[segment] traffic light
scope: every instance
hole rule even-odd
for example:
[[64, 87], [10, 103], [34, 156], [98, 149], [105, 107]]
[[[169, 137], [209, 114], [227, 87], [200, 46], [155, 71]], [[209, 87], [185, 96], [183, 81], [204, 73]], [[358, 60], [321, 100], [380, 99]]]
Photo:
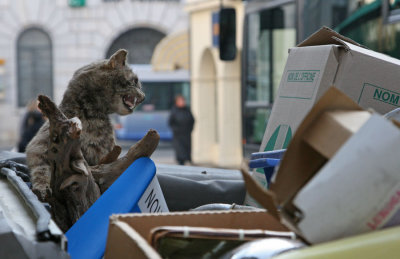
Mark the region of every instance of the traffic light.
[[236, 49], [236, 12], [234, 8], [221, 8], [219, 15], [219, 51], [220, 59], [226, 61], [230, 61], [235, 59], [237, 50]]

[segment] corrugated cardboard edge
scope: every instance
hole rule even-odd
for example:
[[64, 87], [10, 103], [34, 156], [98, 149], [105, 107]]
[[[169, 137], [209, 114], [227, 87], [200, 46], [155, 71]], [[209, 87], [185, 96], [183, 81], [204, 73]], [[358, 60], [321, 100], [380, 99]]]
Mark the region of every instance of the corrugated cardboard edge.
[[309, 37], [299, 44], [297, 45], [298, 47], [313, 46], [319, 45], [338, 44], [343, 45], [346, 47], [343, 42], [336, 40], [338, 39], [355, 45], [363, 48], [367, 48], [366, 47], [356, 42], [351, 39], [344, 36], [329, 28], [325, 26], [324, 26]]
[[400, 122], [394, 119], [390, 119], [391, 122], [395, 125], [400, 128]]
[[268, 212], [290, 230], [294, 232], [300, 238], [305, 242], [307, 242], [305, 238], [304, 238], [299, 230], [292, 224], [284, 218], [282, 218], [277, 208], [276, 203], [275, 194], [272, 192], [264, 188], [248, 173], [246, 169], [242, 168], [241, 171], [245, 182], [246, 188], [249, 194], [259, 203], [265, 208], [266, 208]]
[[276, 199], [274, 193], [262, 187], [248, 172], [245, 168], [241, 168], [241, 172], [244, 180], [245, 181], [246, 189], [251, 196], [261, 205], [274, 217], [278, 220], [280, 220], [280, 216], [275, 202]]
[[110, 216], [110, 222], [116, 220], [124, 220], [125, 218], [129, 218], [133, 216], [137, 218], [142, 217], [160, 217], [181, 216], [189, 216], [194, 214], [199, 215], [221, 214], [239, 214], [258, 213], [265, 214], [267, 210], [261, 209], [257, 209], [259, 210], [225, 210], [203, 211], [180, 211], [164, 213], [132, 213], [114, 214]]
[[109, 232], [108, 237], [105, 255], [105, 258], [123, 258], [142, 259], [140, 258], [149, 259], [161, 259], [158, 253], [148, 244], [146, 240], [139, 235], [134, 229], [130, 227], [127, 223], [116, 220], [111, 220], [109, 228]]
[[143, 213], [112, 215], [110, 221], [118, 220], [126, 223], [134, 228], [143, 238], [147, 239], [150, 229], [161, 225], [180, 226], [184, 225], [198, 227], [231, 228], [236, 228], [251, 229], [260, 228], [275, 231], [286, 231], [289, 229], [267, 211], [260, 209], [258, 210], [244, 210], [240, 211], [236, 210], [218, 211], [198, 211], [180, 212], [158, 213]]
[[273, 231], [262, 229], [246, 229], [218, 228], [200, 227], [178, 226], [162, 226], [153, 228], [149, 234], [147, 242], [153, 247], [157, 247], [157, 242], [160, 237], [164, 237], [168, 234], [170, 237], [197, 238], [201, 239], [203, 238], [207, 239], [222, 240], [245, 240], [249, 241], [257, 237], [251, 235], [260, 235], [259, 237], [260, 239], [263, 234], [265, 238], [270, 237], [295, 239], [296, 237], [295, 233], [291, 232]]

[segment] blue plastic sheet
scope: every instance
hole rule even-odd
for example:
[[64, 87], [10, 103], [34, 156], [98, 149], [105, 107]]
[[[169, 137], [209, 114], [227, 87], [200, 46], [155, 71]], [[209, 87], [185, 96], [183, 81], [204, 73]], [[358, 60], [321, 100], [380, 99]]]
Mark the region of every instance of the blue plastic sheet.
[[251, 154], [251, 159], [249, 163], [249, 167], [252, 168], [263, 168], [264, 172], [268, 185], [270, 184], [271, 180], [272, 177], [275, 171], [275, 167], [279, 164], [286, 150], [284, 149], [280, 149], [282, 150], [277, 150], [265, 152], [260, 152]]
[[140, 158], [133, 163], [102, 195], [76, 223], [70, 228], [66, 234], [68, 241], [68, 250], [72, 259], [79, 258], [100, 258], [104, 255], [108, 232], [109, 218], [112, 214], [121, 213], [138, 212], [137, 204], [145, 190], [155, 175], [156, 169], [152, 160], [148, 158]]

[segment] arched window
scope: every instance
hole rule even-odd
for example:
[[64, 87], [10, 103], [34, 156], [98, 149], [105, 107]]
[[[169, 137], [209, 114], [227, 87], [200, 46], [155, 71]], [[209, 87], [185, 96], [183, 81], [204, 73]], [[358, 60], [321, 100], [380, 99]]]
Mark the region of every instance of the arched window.
[[128, 50], [128, 64], [150, 64], [153, 53], [156, 46], [165, 36], [165, 34], [159, 31], [153, 29], [147, 28], [136, 28], [128, 31], [120, 35], [111, 45], [106, 54], [106, 58], [108, 58], [117, 50], [122, 48]]
[[52, 59], [52, 47], [51, 40], [48, 34], [42, 30], [37, 28], [29, 28], [21, 33], [17, 42], [17, 62], [18, 84], [18, 106], [23, 107], [31, 100], [37, 97], [37, 95], [42, 94], [52, 97], [53, 93], [53, 84], [52, 80], [53, 76]]

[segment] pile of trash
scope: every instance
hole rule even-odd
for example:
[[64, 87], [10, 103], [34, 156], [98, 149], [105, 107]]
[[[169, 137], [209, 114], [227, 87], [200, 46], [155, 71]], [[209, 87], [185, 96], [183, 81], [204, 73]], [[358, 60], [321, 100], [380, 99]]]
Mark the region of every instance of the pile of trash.
[[[0, 251], [0, 258], [11, 258], [17, 250], [21, 258], [55, 257], [66, 258], [178, 258], [343, 258], [396, 258], [400, 253], [400, 158], [400, 136], [399, 107], [400, 91], [397, 86], [400, 81], [400, 61], [370, 50], [324, 27], [290, 51], [277, 96], [259, 153], [253, 153], [249, 165], [251, 172], [244, 166], [241, 171], [195, 167], [156, 165], [147, 157], [137, 159], [64, 235], [41, 208], [35, 210], [42, 212], [30, 218], [31, 226], [24, 227], [12, 216], [15, 211], [5, 210], [4, 195], [0, 195], [0, 241], [10, 243], [8, 252]], [[29, 174], [24, 166], [15, 164], [15, 159], [2, 158], [0, 184], [7, 179], [19, 192], [29, 196]], [[24, 199], [29, 208], [44, 206], [31, 198]], [[22, 177], [9, 177], [16, 174]]]

